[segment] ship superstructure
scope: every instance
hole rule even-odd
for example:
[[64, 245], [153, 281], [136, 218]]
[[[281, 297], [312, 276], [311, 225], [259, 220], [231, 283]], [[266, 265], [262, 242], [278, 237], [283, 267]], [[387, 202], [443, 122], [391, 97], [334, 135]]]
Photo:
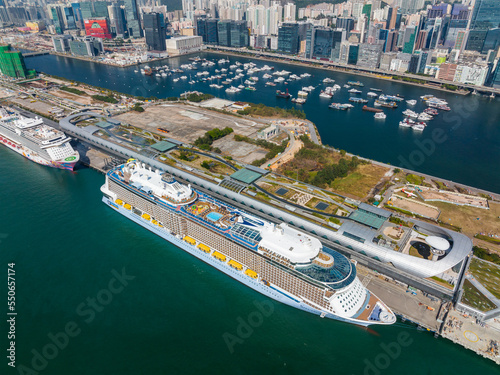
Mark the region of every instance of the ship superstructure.
[[64, 133], [45, 124], [42, 119], [38, 117], [32, 118], [25, 117], [12, 109], [7, 107], [0, 107], [0, 143], [13, 150], [36, 163], [56, 168], [72, 170], [79, 159], [79, 153], [74, 150], [70, 144], [70, 138]]
[[393, 324], [396, 320], [395, 315], [384, 303], [362, 285], [356, 274], [355, 264], [339, 253], [322, 245], [319, 240], [284, 223], [272, 223], [178, 182], [171, 175], [151, 168], [135, 160], [130, 160], [125, 164], [114, 168], [107, 173], [105, 183], [101, 188], [104, 202], [123, 215], [244, 284], [271, 298], [300, 309], [326, 317], [365, 326], [372, 324]]

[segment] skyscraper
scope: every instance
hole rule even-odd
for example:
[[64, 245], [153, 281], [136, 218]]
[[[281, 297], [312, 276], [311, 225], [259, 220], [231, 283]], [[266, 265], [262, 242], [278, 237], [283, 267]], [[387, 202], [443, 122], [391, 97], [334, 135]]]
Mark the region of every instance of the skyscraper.
[[496, 0], [476, 0], [472, 13], [469, 29], [470, 29], [468, 41], [466, 47], [467, 50], [471, 50], [481, 52], [489, 29], [500, 27], [500, 1]]
[[294, 54], [298, 53], [299, 49], [299, 25], [296, 23], [283, 23], [278, 30], [278, 50], [282, 52], [290, 54]]
[[110, 21], [110, 25], [112, 33], [116, 36], [124, 38], [126, 29], [124, 13], [122, 8], [116, 3], [113, 4], [108, 6], [108, 12]]
[[162, 51], [166, 51], [166, 32], [164, 18], [163, 14], [159, 13], [152, 12], [150, 13], [146, 13], [143, 15], [144, 29], [148, 50]]
[[197, 35], [202, 36], [204, 43], [209, 44], [218, 44], [218, 34], [217, 29], [218, 19], [210, 18], [197, 18]]
[[51, 4], [47, 6], [48, 10], [57, 34], [63, 34], [61, 33], [65, 30], [64, 23], [61, 5], [57, 4]]
[[416, 27], [414, 26], [408, 26], [404, 32], [403, 51], [401, 52], [411, 54], [413, 53], [416, 36]]
[[397, 15], [398, 8], [396, 7], [390, 7], [388, 11], [388, 14], [386, 24], [386, 29], [391, 30], [395, 28], [396, 27]]
[[136, 38], [142, 38], [143, 34], [140, 22], [140, 15], [137, 0], [124, 0], [125, 9], [126, 15], [127, 26], [129, 37]]

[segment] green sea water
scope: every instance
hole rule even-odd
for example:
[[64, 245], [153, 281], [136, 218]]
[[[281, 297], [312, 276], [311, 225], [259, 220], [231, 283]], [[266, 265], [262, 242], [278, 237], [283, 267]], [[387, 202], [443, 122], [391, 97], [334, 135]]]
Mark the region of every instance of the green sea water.
[[99, 189], [105, 176], [91, 169], [79, 169], [75, 173], [39, 166], [5, 148], [0, 147], [0, 179], [2, 211], [0, 217], [0, 269], [4, 272], [1, 299], [4, 303], [4, 320], [0, 341], [4, 355], [9, 348], [7, 314], [7, 266], [15, 262], [16, 279], [15, 368], [8, 366], [9, 359], [2, 355], [0, 374], [100, 375], [173, 374], [418, 374], [499, 374], [496, 364], [444, 339], [436, 339], [428, 332], [417, 331], [414, 326], [401, 322], [389, 327], [374, 327], [370, 330], [318, 317], [275, 302], [244, 286], [121, 216], [102, 203]]

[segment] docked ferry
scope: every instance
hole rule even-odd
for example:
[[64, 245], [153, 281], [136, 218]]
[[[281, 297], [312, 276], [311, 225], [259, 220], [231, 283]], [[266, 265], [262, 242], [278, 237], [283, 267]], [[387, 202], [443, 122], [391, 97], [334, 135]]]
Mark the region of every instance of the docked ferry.
[[70, 138], [64, 133], [45, 124], [42, 119], [38, 117], [32, 118], [25, 117], [8, 107], [0, 107], [0, 143], [14, 151], [39, 164], [56, 168], [63, 169], [73, 170], [75, 165], [79, 160], [79, 153], [73, 149], [70, 143]]
[[363, 326], [374, 324], [389, 325], [397, 321], [394, 313], [375, 295], [366, 289], [357, 276], [355, 263], [339, 253], [323, 245], [319, 240], [284, 223], [276, 224], [267, 221], [177, 181], [172, 175], [155, 170], [136, 160], [131, 159], [126, 163], [111, 169], [106, 175], [105, 183], [101, 188], [104, 203], [119, 213], [236, 280], [274, 300], [317, 315]]

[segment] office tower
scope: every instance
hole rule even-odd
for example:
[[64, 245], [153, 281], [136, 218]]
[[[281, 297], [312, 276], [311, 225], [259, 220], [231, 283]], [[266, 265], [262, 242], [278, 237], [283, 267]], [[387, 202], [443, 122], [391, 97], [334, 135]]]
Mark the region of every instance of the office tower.
[[427, 48], [426, 47], [428, 35], [428, 31], [426, 30], [420, 30], [415, 44], [415, 50], [419, 50]]
[[76, 29], [76, 20], [73, 12], [73, 8], [70, 6], [61, 6], [61, 11], [63, 18], [65, 29], [69, 30], [73, 30]]
[[372, 69], [376, 69], [379, 65], [382, 52], [383, 46], [382, 44], [373, 44], [363, 43], [359, 45], [358, 60], [356, 65], [362, 67]]
[[93, 5], [91, 1], [87, 1], [83, 2], [80, 2], [79, 4], [80, 12], [82, 16], [82, 20], [87, 19], [93, 18], [94, 16], [94, 14]]
[[485, 41], [488, 30], [492, 28], [496, 28], [500, 26], [500, 1], [496, 0], [476, 0], [472, 13], [469, 28], [469, 35], [466, 49], [481, 52]]
[[388, 14], [385, 28], [389, 30], [392, 30], [396, 28], [396, 23], [397, 19], [398, 9], [397, 7], [390, 7], [388, 11]]
[[249, 34], [247, 25], [247, 21], [240, 21], [224, 20], [218, 22], [217, 26], [218, 30], [218, 37], [219, 45], [238, 48], [245, 47], [249, 45]]
[[64, 24], [61, 6], [58, 4], [51, 4], [47, 6], [49, 13], [51, 19], [55, 28], [57, 34], [62, 34], [65, 28], [64, 29]]
[[207, 19], [208, 18], [199, 18], [197, 21], [197, 35], [202, 36], [204, 43], [209, 44], [218, 44], [218, 38], [217, 25], [219, 20], [211, 18]]
[[218, 39], [219, 45], [229, 47], [231, 46], [231, 20], [222, 20], [218, 22]]
[[337, 30], [333, 30], [333, 35], [332, 50], [330, 60], [333, 61], [338, 61], [340, 58], [341, 50], [341, 46], [343, 42], [347, 39], [346, 37], [347, 33], [345, 30], [339, 29], [335, 29]]
[[408, 53], [410, 54], [413, 53], [416, 35], [416, 29], [418, 29], [414, 26], [408, 26], [405, 30], [404, 34], [403, 47], [402, 53]]
[[69, 43], [72, 39], [73, 41], [73, 36], [69, 35], [58, 35], [52, 37], [52, 40], [54, 47], [55, 52], [61, 53], [65, 53], [70, 52], [70, 47]]
[[21, 52], [17, 51], [12, 51], [10, 44], [5, 46], [0, 46], [0, 69], [3, 74], [10, 77], [17, 78], [24, 78], [33, 77], [36, 75], [36, 71], [27, 69], [24, 62], [24, 59]]
[[354, 28], [355, 20], [352, 18], [337, 18], [336, 24], [336, 28], [340, 28], [345, 30], [348, 32], [352, 31]]
[[320, 59], [324, 59], [328, 60], [331, 58], [333, 45], [334, 41], [334, 30], [325, 28], [314, 27], [308, 31], [306, 51], [306, 57], [309, 58]]
[[75, 23], [78, 29], [79, 27], [79, 29], [83, 28], [83, 19], [81, 11], [80, 3], [71, 3], [71, 5], [75, 19]]
[[239, 48], [243, 47], [247, 47], [249, 44], [249, 33], [246, 21], [233, 21], [231, 25], [231, 30], [230, 34], [231, 42], [231, 47]]
[[129, 37], [136, 38], [142, 38], [143, 34], [140, 22], [140, 15], [137, 0], [124, 0], [126, 20], [127, 22], [127, 26]]
[[489, 29], [488, 31], [485, 38], [481, 53], [486, 54], [491, 50], [497, 50], [500, 44], [500, 28]]
[[297, 54], [299, 50], [299, 25], [296, 23], [283, 23], [278, 30], [278, 50], [285, 53], [292, 54]]
[[123, 9], [116, 3], [113, 4], [108, 6], [108, 11], [110, 23], [111, 31], [114, 35], [122, 38], [125, 37], [126, 31], [126, 24]]
[[110, 5], [108, 2], [104, 1], [95, 1], [94, 3], [93, 1], [94, 11], [94, 17], [98, 18], [102, 18], [106, 17], [109, 18], [108, 9], [108, 5]]
[[149, 50], [162, 51], [166, 51], [166, 32], [164, 18], [163, 14], [159, 13], [152, 12], [150, 13], [145, 13], [143, 16], [144, 28], [144, 32], [146, 40], [146, 44]]

